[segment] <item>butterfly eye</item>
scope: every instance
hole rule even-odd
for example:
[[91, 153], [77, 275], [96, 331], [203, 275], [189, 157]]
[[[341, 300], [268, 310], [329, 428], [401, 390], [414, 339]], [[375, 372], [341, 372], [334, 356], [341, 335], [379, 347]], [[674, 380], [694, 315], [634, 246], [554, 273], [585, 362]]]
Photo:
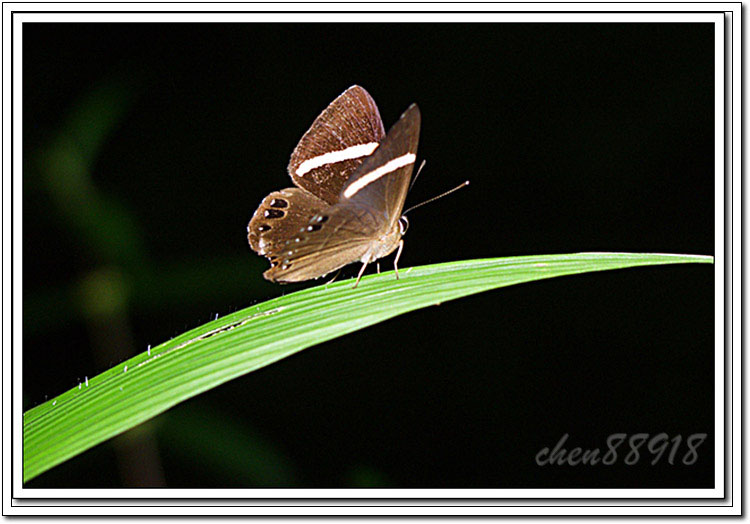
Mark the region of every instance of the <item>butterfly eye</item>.
[[408, 218], [405, 215], [400, 217], [399, 222], [400, 234], [403, 236], [406, 232], [408, 230], [409, 224]]

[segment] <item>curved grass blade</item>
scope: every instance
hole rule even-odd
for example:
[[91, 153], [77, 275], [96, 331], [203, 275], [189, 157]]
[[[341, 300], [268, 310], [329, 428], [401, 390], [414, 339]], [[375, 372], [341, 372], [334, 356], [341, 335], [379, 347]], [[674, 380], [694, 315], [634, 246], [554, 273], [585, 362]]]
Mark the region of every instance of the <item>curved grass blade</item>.
[[491, 289], [559, 276], [640, 266], [686, 263], [713, 263], [713, 256], [618, 253], [581, 253], [577, 254], [515, 257], [465, 261], [402, 269], [397, 281], [392, 271], [364, 277], [357, 289], [352, 289], [352, 280], [313, 287], [270, 300], [200, 326], [133, 358], [26, 412], [23, 423], [24, 482], [76, 455], [165, 411], [180, 402], [228, 381], [314, 345], [417, 309]]

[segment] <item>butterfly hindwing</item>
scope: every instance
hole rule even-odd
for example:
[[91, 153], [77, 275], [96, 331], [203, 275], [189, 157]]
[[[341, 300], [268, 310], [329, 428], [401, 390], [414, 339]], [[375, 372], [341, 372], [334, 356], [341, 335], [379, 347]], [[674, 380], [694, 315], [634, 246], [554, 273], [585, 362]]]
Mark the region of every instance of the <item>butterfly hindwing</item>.
[[292, 236], [281, 244], [274, 245], [274, 251], [270, 255], [275, 257], [275, 263], [263, 276], [269, 280], [277, 282], [296, 282], [320, 277], [353, 262], [361, 260], [370, 249], [376, 223], [364, 210], [352, 210], [336, 205], [327, 208], [314, 216]]
[[284, 244], [289, 239], [294, 239], [300, 228], [305, 227], [311, 218], [328, 207], [327, 203], [307, 192], [298, 188], [287, 188], [280, 191], [275, 191], [265, 197], [255, 212], [247, 228], [249, 244], [254, 251], [269, 258], [273, 267], [278, 262], [274, 256], [279, 250], [279, 246]]
[[375, 102], [365, 89], [356, 85], [349, 88], [332, 102], [315, 120], [310, 128], [303, 136], [292, 154], [288, 168], [289, 173], [295, 185], [306, 190], [330, 204], [337, 203], [342, 188], [351, 175], [378, 146], [385, 134], [381, 118]]

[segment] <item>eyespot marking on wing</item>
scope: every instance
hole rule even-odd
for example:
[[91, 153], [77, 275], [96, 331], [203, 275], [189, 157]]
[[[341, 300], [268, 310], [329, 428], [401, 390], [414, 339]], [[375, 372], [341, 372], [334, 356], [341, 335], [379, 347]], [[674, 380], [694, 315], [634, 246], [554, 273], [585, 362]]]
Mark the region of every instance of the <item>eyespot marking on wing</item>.
[[281, 218], [285, 216], [285, 212], [277, 209], [267, 209], [264, 213], [264, 217], [267, 218]]
[[288, 207], [288, 203], [286, 200], [278, 198], [274, 198], [269, 204], [270, 207], [279, 208], [284, 208]]

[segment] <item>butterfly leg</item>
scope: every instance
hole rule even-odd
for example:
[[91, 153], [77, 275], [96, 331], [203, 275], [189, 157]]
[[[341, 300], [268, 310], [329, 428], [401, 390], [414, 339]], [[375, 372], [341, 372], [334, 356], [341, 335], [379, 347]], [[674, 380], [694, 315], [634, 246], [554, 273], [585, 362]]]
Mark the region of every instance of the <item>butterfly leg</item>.
[[333, 277], [332, 279], [325, 283], [327, 284], [324, 285], [328, 285], [334, 282], [341, 272], [341, 269], [339, 269]]
[[376, 262], [377, 274], [380, 274], [380, 266], [379, 262]]
[[394, 260], [394, 268], [397, 280], [399, 279], [398, 267], [397, 266], [403, 247], [404, 243], [403, 239], [402, 238], [399, 242], [398, 246], [398, 250]]
[[356, 281], [355, 284], [352, 289], [356, 289], [361, 278], [364, 272], [364, 271], [368, 264], [367, 262], [364, 262], [360, 270]]

